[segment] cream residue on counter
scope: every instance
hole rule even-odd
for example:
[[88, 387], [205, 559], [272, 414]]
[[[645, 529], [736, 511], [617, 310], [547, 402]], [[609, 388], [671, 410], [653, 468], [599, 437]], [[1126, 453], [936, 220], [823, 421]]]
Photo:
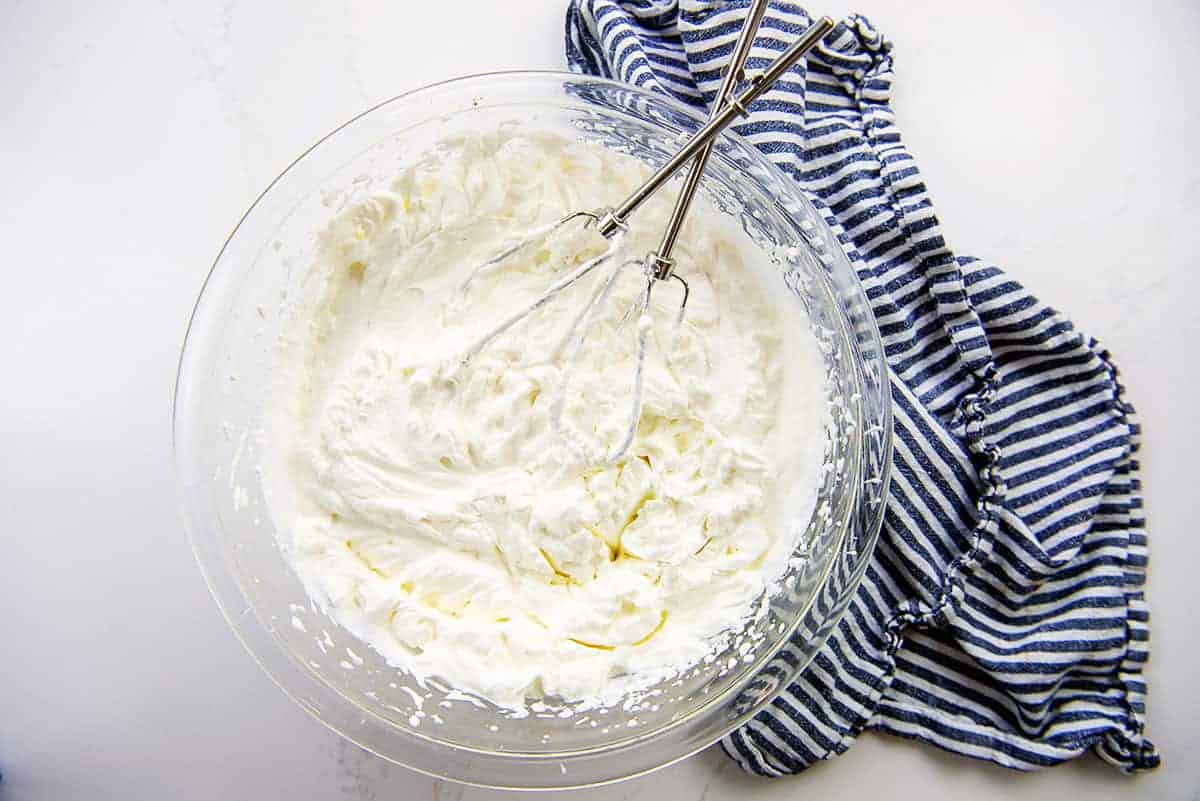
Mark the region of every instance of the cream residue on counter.
[[[799, 305], [763, 278], [766, 259], [731, 218], [698, 197], [676, 254], [692, 292], [681, 328], [673, 329], [680, 293], [674, 282], [655, 289], [642, 416], [632, 448], [620, 463], [606, 465], [600, 455], [620, 441], [629, 409], [637, 321], [625, 315], [644, 284], [640, 269], [625, 270], [564, 390], [564, 336], [595, 284], [577, 286], [463, 366], [462, 355], [486, 331], [606, 244], [595, 232], [575, 227], [517, 255], [460, 290], [472, 268], [527, 230], [573, 211], [618, 201], [648, 173], [641, 161], [588, 144], [515, 126], [443, 143], [375, 193], [340, 210], [323, 233], [301, 303], [280, 349], [276, 389], [268, 412], [270, 505], [281, 540], [314, 602], [394, 665], [514, 708], [531, 696], [605, 702], [678, 673], [710, 654], [721, 637], [743, 626], [789, 556], [813, 504], [826, 440], [825, 370]], [[621, 247], [627, 259], [653, 250], [674, 196], [667, 190], [636, 214]], [[552, 413], [562, 399], [562, 426]]]

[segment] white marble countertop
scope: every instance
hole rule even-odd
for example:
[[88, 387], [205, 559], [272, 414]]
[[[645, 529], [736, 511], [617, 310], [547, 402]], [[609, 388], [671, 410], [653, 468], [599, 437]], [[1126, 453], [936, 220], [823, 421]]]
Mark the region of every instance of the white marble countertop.
[[[171, 476], [169, 411], [176, 359], [190, 309], [219, 243], [258, 191], [313, 139], [368, 105], [421, 84], [458, 74], [505, 68], [562, 68], [562, 0], [437, 3], [359, 0], [330, 3], [169, 0], [6, 0], [0, 4], [0, 241], [5, 262], [0, 300], [0, 677], [0, 800], [13, 801], [88, 799], [501, 799], [509, 796], [428, 779], [358, 751], [293, 707], [243, 652], [211, 603], [183, 535]], [[1145, 424], [1144, 460], [1151, 539], [1149, 596], [1154, 619], [1148, 722], [1166, 762], [1155, 774], [1126, 779], [1092, 757], [1036, 775], [1020, 775], [881, 735], [866, 735], [849, 753], [796, 778], [772, 781], [746, 777], [714, 750], [646, 778], [571, 796], [581, 799], [973, 798], [1200, 799], [1200, 694], [1197, 690], [1197, 559], [1195, 465], [1200, 439], [1200, 394], [1193, 350], [1200, 335], [1200, 179], [1199, 6], [1192, 0], [1131, 4], [1002, 3], [970, 12], [951, 0], [826, 0], [829, 13], [865, 12], [895, 41], [898, 69], [895, 104], [908, 144], [923, 167], [952, 248], [993, 259], [1111, 346]]]

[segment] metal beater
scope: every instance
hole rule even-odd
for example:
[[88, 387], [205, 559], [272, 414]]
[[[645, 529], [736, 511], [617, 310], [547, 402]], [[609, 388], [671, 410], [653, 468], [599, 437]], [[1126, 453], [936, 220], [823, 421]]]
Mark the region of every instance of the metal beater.
[[[641, 264], [647, 281], [638, 305], [636, 361], [630, 417], [622, 442], [604, 458], [608, 464], [620, 460], [632, 444], [641, 414], [643, 374], [650, 321], [649, 314], [650, 300], [655, 284], [673, 279], [680, 283], [683, 293], [675, 325], [683, 319], [690, 289], [685, 279], [676, 273], [672, 253], [716, 136], [738, 116], [747, 116], [747, 106], [763, 94], [833, 28], [833, 20], [822, 16], [760, 74], [750, 79], [748, 87], [736, 96], [732, 93], [743, 77], [743, 66], [767, 6], [767, 0], [754, 0], [731, 56], [716, 103], [707, 123], [667, 162], [615, 208], [574, 212], [551, 224], [539, 228], [476, 267], [461, 288], [466, 291], [475, 278], [534, 243], [542, 241], [573, 221], [582, 219], [610, 242], [606, 250], [555, 282], [526, 307], [511, 315], [473, 344], [461, 360], [466, 365], [497, 338], [532, 315], [562, 292], [612, 259], [618, 248], [628, 217], [690, 160], [694, 160], [657, 249], [642, 260], [631, 260], [620, 263], [596, 289], [563, 338], [571, 347], [563, 383], [565, 389], [599, 310], [605, 304], [620, 273], [629, 264]], [[565, 392], [560, 392], [551, 413], [558, 427], [565, 402]]]

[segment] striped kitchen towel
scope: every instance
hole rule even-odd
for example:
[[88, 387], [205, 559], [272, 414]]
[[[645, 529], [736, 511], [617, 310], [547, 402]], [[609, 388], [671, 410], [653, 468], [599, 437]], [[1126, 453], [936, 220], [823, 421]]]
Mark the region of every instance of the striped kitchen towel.
[[[1153, 768], [1160, 757], [1143, 734], [1148, 618], [1143, 592], [1147, 550], [1137, 459], [1139, 426], [1105, 350], [995, 266], [950, 250], [916, 164], [904, 146], [890, 106], [892, 46], [865, 18], [856, 15], [839, 24], [806, 61], [759, 102], [736, 130], [802, 186], [841, 239], [873, 305], [890, 364], [895, 423], [895, 454], [884, 530], [861, 587], [833, 636], [805, 671], [750, 723], [726, 738], [724, 748], [744, 769], [769, 776], [792, 773], [846, 750], [863, 729], [874, 728], [1022, 770], [1056, 764], [1090, 750], [1127, 771]], [[572, 0], [567, 13], [566, 55], [572, 69], [633, 83], [704, 109], [713, 103], [726, 59], [745, 15], [746, 0]], [[801, 7], [777, 1], [759, 31], [747, 68], [759, 69], [812, 21]]]

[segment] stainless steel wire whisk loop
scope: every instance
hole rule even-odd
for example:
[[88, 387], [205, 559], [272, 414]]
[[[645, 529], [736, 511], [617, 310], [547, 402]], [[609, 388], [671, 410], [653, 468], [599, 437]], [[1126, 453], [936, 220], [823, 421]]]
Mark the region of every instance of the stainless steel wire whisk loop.
[[[647, 255], [643, 267], [647, 282], [641, 296], [636, 337], [636, 356], [629, 417], [623, 439], [608, 457], [609, 462], [620, 459], [632, 444], [641, 417], [645, 358], [649, 326], [641, 323], [647, 319], [655, 283], [673, 278], [681, 285], [683, 293], [676, 318], [674, 336], [682, 322], [690, 294], [690, 287], [686, 280], [675, 271], [675, 260], [672, 253], [713, 146], [710, 140], [699, 151], [692, 163], [665, 229], [658, 250]], [[753, 0], [748, 9], [747, 17], [732, 52], [710, 116], [710, 121], [719, 116], [743, 76], [743, 70], [761, 21], [768, 7], [768, 0]], [[560, 427], [561, 404], [556, 410], [555, 425]]]
[[[747, 116], [747, 107], [761, 96], [833, 28], [833, 20], [822, 16], [760, 74], [750, 79], [746, 88], [736, 95], [732, 92], [742, 78], [742, 69], [767, 6], [767, 0], [753, 0], [734, 50], [710, 118], [672, 157], [616, 207], [592, 211], [579, 211], [535, 230], [475, 268], [461, 288], [465, 292], [479, 276], [535, 242], [543, 240], [573, 221], [583, 219], [610, 242], [601, 254], [586, 261], [547, 288], [527, 306], [508, 317], [471, 346], [463, 356], [462, 364], [470, 362], [488, 345], [615, 256], [629, 217], [690, 161], [694, 161], [666, 227], [658, 250], [647, 255], [642, 263], [647, 282], [638, 301], [636, 357], [630, 417], [621, 443], [603, 458], [610, 463], [619, 460], [633, 443], [641, 413], [642, 389], [651, 296], [656, 283], [673, 278], [684, 288], [676, 324], [682, 320], [690, 291], [687, 282], [674, 272], [675, 264], [672, 253], [716, 136], [739, 116]], [[567, 379], [574, 370], [599, 308], [606, 302], [621, 271], [636, 261], [628, 260], [619, 264], [597, 287], [574, 320], [562, 343], [571, 345], [561, 389], [553, 411], [554, 424], [560, 428]]]

